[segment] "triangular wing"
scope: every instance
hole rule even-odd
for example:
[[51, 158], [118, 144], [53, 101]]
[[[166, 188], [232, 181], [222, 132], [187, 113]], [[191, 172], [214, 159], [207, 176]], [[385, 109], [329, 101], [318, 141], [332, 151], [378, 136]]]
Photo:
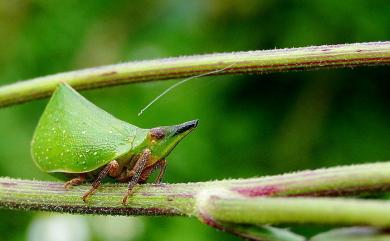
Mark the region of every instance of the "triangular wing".
[[127, 153], [131, 150], [137, 127], [122, 121], [94, 105], [65, 83], [61, 83], [54, 93], [41, 117], [37, 127], [35, 131], [31, 146], [31, 150], [33, 158], [38, 167], [47, 172], [55, 172], [80, 173], [92, 171]]

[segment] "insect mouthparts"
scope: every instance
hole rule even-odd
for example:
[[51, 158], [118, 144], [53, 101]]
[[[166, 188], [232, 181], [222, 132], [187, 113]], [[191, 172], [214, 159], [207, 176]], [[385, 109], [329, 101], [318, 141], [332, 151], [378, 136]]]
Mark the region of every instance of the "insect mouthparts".
[[198, 120], [194, 120], [192, 121], [186, 122], [182, 124], [178, 125], [174, 135], [177, 135], [183, 133], [187, 131], [195, 128], [196, 127], [197, 127], [199, 121]]

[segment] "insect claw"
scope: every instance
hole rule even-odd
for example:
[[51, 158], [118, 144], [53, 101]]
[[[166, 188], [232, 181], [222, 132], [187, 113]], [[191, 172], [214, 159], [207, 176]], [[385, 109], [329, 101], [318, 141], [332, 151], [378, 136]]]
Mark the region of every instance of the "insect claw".
[[126, 206], [128, 202], [128, 200], [129, 194], [126, 194], [123, 198], [122, 203], [125, 207]]
[[126, 206], [128, 201], [128, 196], [130, 195], [126, 194], [123, 199], [122, 202], [122, 204]]
[[92, 191], [93, 189], [85, 193], [82, 197], [83, 202], [86, 203], [87, 203], [87, 199], [92, 193]]
[[123, 198], [122, 203], [123, 205], [127, 205], [129, 196], [134, 192], [132, 190], [128, 190], [128, 191]]
[[68, 182], [66, 182], [63, 187], [65, 188], [63, 189], [70, 190], [70, 186], [71, 187], [73, 186]]
[[83, 202], [86, 203], [87, 203], [87, 197], [89, 196], [84, 194], [82, 197]]

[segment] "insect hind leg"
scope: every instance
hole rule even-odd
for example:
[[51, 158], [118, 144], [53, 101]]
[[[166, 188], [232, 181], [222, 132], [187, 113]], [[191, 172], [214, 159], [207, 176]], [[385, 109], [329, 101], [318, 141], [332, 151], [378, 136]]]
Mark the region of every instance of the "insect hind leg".
[[80, 176], [72, 179], [68, 181], [64, 184], [64, 188], [68, 190], [71, 188], [71, 187], [80, 185], [86, 181], [86, 176], [83, 172], [83, 174], [80, 174]]

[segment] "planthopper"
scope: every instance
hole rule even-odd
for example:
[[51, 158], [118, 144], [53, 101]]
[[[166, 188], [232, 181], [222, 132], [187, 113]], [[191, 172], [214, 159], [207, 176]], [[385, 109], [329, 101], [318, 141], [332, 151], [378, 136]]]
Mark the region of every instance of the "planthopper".
[[81, 184], [88, 181], [92, 182], [92, 188], [81, 197], [85, 201], [99, 186], [104, 178], [108, 176], [120, 182], [128, 182], [128, 190], [122, 201], [125, 205], [134, 186], [138, 183], [145, 183], [153, 171], [158, 169], [159, 173], [155, 183], [160, 183], [164, 174], [167, 163], [165, 159], [176, 145], [197, 126], [198, 121], [194, 120], [178, 125], [157, 127], [150, 129], [143, 129], [120, 120], [94, 105], [65, 83], [60, 83], [53, 94], [40, 119], [32, 139], [31, 150], [33, 160], [40, 169], [53, 175], [66, 177], [69, 181], [64, 184], [65, 188]]

